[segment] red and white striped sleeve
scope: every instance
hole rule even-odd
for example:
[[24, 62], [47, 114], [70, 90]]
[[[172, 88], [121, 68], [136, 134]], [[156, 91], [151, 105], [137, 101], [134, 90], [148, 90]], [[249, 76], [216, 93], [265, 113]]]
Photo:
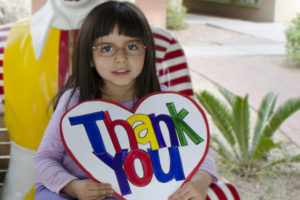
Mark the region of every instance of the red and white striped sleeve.
[[159, 79], [161, 85], [162, 84], [168, 86], [169, 90], [176, 91], [189, 96], [193, 97], [194, 93], [192, 87], [192, 85], [188, 67], [187, 61], [182, 48], [178, 42], [171, 33], [164, 29], [157, 27], [152, 27], [153, 34], [156, 48], [156, 66]]
[[5, 24], [0, 26], [0, 103], [4, 104], [4, 92], [3, 71], [3, 66], [4, 60], [3, 62], [5, 48], [8, 34], [11, 28], [12, 24]]
[[224, 180], [219, 180], [218, 182], [214, 183], [211, 184], [208, 189], [207, 194], [206, 200], [239, 200], [241, 199], [239, 194], [236, 188], [230, 183]]

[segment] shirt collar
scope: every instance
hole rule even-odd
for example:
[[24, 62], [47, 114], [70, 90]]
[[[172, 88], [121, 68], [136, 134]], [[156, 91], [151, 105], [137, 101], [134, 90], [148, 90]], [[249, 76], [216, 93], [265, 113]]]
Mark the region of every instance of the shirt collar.
[[35, 56], [38, 61], [42, 54], [45, 45], [48, 38], [49, 30], [53, 27], [63, 30], [67, 30], [78, 29], [80, 28], [81, 23], [90, 10], [99, 4], [108, 0], [92, 0], [94, 1], [88, 0], [74, 1], [54, 0], [48, 0], [44, 7], [42, 8], [36, 13], [32, 17], [31, 24], [30, 28]]

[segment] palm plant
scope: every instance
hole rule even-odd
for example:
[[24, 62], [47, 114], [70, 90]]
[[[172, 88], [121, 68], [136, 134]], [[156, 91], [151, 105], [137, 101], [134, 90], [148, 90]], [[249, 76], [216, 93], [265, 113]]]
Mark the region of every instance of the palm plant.
[[221, 156], [224, 163], [231, 165], [233, 170], [242, 174], [246, 173], [252, 175], [263, 169], [273, 166], [280, 163], [291, 162], [300, 162], [300, 154], [291, 156], [284, 156], [281, 158], [271, 161], [266, 159], [272, 149], [276, 148], [280, 149], [282, 145], [281, 143], [275, 143], [272, 138], [281, 125], [287, 118], [300, 109], [300, 98], [294, 98], [288, 100], [274, 112], [275, 104], [278, 96], [271, 92], [268, 93], [263, 99], [259, 109], [256, 123], [252, 131], [250, 128], [250, 110], [248, 102], [248, 94], [243, 98], [239, 96], [235, 96], [224, 88], [220, 88], [219, 91], [225, 98], [229, 105], [224, 104], [223, 102], [207, 91], [203, 91], [197, 94], [196, 95], [197, 99], [206, 110], [212, 118], [212, 121], [224, 137], [226, 143], [224, 143], [218, 138], [214, 136], [211, 137], [213, 144], [211, 148], [215, 150]]

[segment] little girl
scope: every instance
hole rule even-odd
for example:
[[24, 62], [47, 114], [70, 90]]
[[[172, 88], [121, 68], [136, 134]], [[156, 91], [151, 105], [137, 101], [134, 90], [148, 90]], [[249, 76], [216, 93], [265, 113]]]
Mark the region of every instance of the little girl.
[[[92, 99], [106, 99], [115, 101], [132, 110], [137, 101], [144, 96], [151, 93], [167, 89], [160, 85], [157, 77], [155, 65], [155, 47], [151, 29], [143, 13], [133, 4], [126, 2], [109, 1], [94, 8], [85, 19], [80, 30], [75, 50], [73, 72], [65, 86], [57, 95], [55, 99], [54, 112], [45, 133], [35, 158], [34, 163], [35, 171], [37, 175], [35, 200], [55, 200], [78, 199], [82, 200], [95, 199], [115, 199], [111, 185], [107, 183], [98, 183], [93, 181], [79, 168], [66, 151], [60, 137], [59, 123], [62, 116], [68, 109], [80, 102]], [[215, 175], [213, 159], [209, 153], [203, 163], [204, 169], [200, 168], [192, 180], [176, 191], [169, 199], [175, 200], [180, 199], [205, 199], [207, 188]]]

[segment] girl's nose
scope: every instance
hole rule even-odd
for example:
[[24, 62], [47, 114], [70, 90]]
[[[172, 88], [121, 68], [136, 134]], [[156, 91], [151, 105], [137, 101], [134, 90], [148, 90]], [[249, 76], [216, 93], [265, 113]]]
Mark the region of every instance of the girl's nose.
[[114, 56], [115, 61], [118, 62], [123, 62], [128, 60], [128, 56], [124, 50], [120, 48], [119, 50], [118, 48], [118, 50]]

